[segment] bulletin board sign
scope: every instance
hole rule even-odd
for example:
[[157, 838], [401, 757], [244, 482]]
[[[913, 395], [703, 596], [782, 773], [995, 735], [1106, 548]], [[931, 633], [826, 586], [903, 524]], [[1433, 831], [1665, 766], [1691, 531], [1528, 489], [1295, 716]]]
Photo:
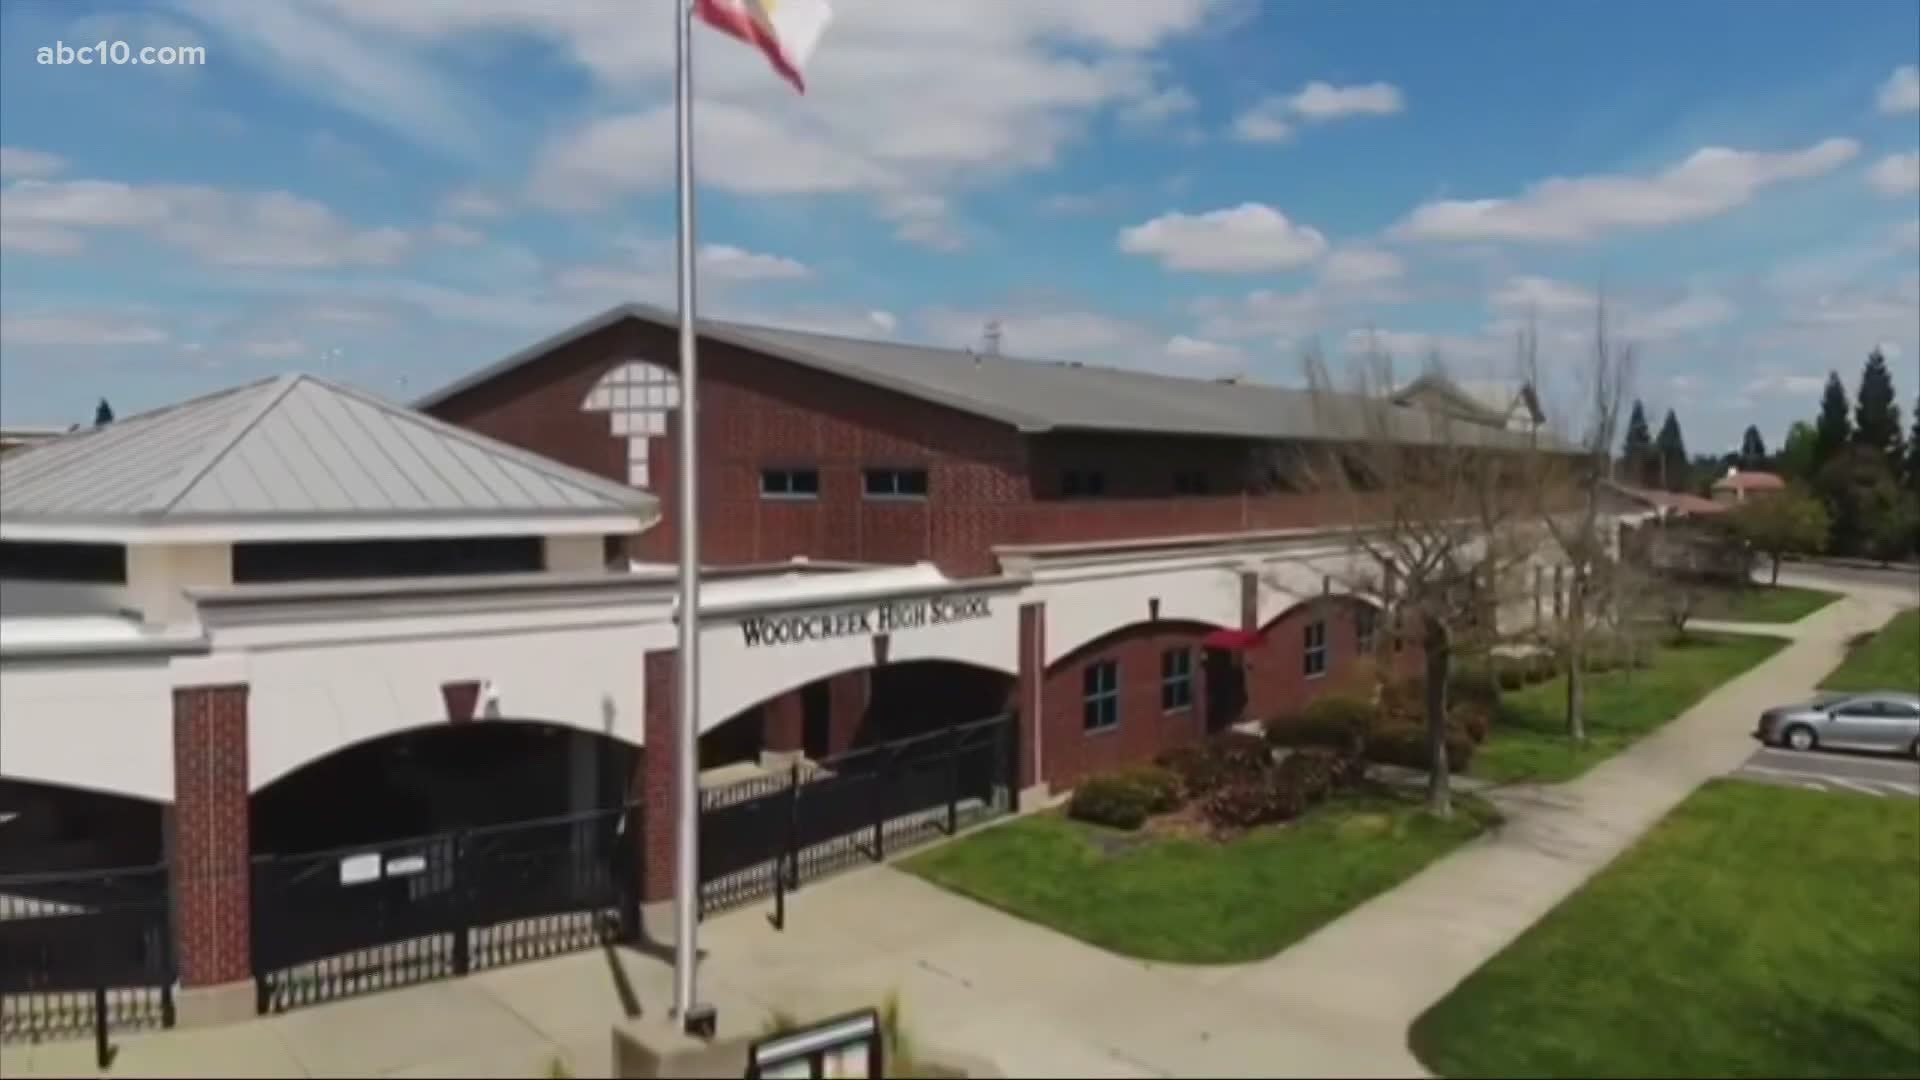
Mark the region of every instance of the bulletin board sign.
[[750, 1046], [746, 1076], [751, 1080], [825, 1080], [829, 1078], [869, 1078], [875, 1080], [885, 1076], [878, 1011], [870, 1009], [822, 1021], [800, 1030], [762, 1038]]

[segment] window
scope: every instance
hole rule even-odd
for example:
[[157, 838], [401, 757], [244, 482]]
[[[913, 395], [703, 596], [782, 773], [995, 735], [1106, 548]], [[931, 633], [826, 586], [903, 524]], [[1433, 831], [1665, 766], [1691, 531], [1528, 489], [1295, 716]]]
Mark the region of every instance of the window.
[[1119, 718], [1118, 663], [1112, 660], [1103, 660], [1088, 665], [1083, 671], [1083, 729], [1088, 732], [1106, 731], [1117, 727]]
[[1184, 647], [1163, 651], [1161, 665], [1161, 706], [1163, 712], [1170, 713], [1187, 710], [1192, 706], [1192, 652]]
[[110, 584], [124, 584], [126, 580], [126, 548], [118, 545], [17, 541], [0, 541], [0, 577], [15, 579]]
[[1316, 620], [1306, 625], [1304, 636], [1303, 669], [1307, 678], [1314, 678], [1322, 676], [1327, 672], [1328, 659], [1327, 628], [1324, 620]]
[[473, 537], [424, 540], [253, 542], [235, 544], [232, 549], [232, 570], [234, 583], [254, 583], [536, 572], [545, 569], [543, 545], [540, 537]]
[[1209, 479], [1206, 473], [1200, 470], [1181, 470], [1175, 472], [1173, 480], [1174, 493], [1184, 495], [1206, 495], [1210, 489]]
[[1062, 496], [1069, 498], [1102, 496], [1105, 491], [1104, 474], [1098, 470], [1070, 469], [1063, 473], [1061, 486]]
[[870, 498], [901, 498], [924, 499], [928, 492], [928, 472], [924, 469], [867, 469], [864, 475], [864, 494]]
[[761, 490], [763, 497], [794, 498], [817, 498], [819, 491], [819, 476], [817, 468], [768, 468], [761, 471]]
[[1356, 652], [1361, 655], [1371, 654], [1376, 649], [1377, 637], [1377, 610], [1370, 607], [1361, 607], [1356, 610], [1355, 617], [1356, 639]]

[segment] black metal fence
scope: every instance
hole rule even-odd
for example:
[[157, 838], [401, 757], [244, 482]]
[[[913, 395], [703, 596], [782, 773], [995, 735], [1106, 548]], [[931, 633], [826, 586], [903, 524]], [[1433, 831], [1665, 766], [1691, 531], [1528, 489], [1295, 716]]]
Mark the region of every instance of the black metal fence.
[[588, 948], [619, 939], [635, 929], [637, 807], [450, 832], [311, 854], [257, 857], [253, 864], [253, 956], [261, 1013]]
[[153, 867], [0, 876], [0, 1043], [104, 1033], [108, 1029], [172, 1026], [174, 1015], [172, 989], [175, 979], [167, 868]]
[[700, 792], [700, 899], [702, 913], [724, 909], [774, 892], [780, 867], [785, 867], [789, 886], [851, 866], [882, 860], [890, 853], [1006, 811], [1012, 806], [1012, 718], [1001, 716], [843, 754], [815, 763], [799, 762], [784, 770]]

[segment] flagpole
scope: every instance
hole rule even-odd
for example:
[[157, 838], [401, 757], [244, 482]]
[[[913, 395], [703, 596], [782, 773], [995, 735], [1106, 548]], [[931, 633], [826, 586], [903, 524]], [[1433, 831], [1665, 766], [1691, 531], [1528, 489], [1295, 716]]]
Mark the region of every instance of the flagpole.
[[699, 684], [699, 572], [697, 436], [697, 357], [695, 320], [694, 171], [691, 132], [692, 92], [692, 0], [675, 0], [678, 226], [677, 262], [680, 395], [677, 500], [680, 560], [678, 638], [676, 762], [675, 959], [674, 1010], [685, 1028], [700, 1023], [696, 997], [698, 860], [697, 855], [697, 756]]

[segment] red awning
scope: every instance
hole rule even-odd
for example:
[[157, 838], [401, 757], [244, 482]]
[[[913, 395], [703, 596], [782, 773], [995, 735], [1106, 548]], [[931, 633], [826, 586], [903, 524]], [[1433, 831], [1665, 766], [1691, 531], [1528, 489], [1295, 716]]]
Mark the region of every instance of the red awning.
[[1262, 639], [1260, 632], [1238, 629], [1216, 629], [1211, 631], [1202, 638], [1201, 645], [1206, 648], [1230, 650], [1245, 650], [1257, 646]]

